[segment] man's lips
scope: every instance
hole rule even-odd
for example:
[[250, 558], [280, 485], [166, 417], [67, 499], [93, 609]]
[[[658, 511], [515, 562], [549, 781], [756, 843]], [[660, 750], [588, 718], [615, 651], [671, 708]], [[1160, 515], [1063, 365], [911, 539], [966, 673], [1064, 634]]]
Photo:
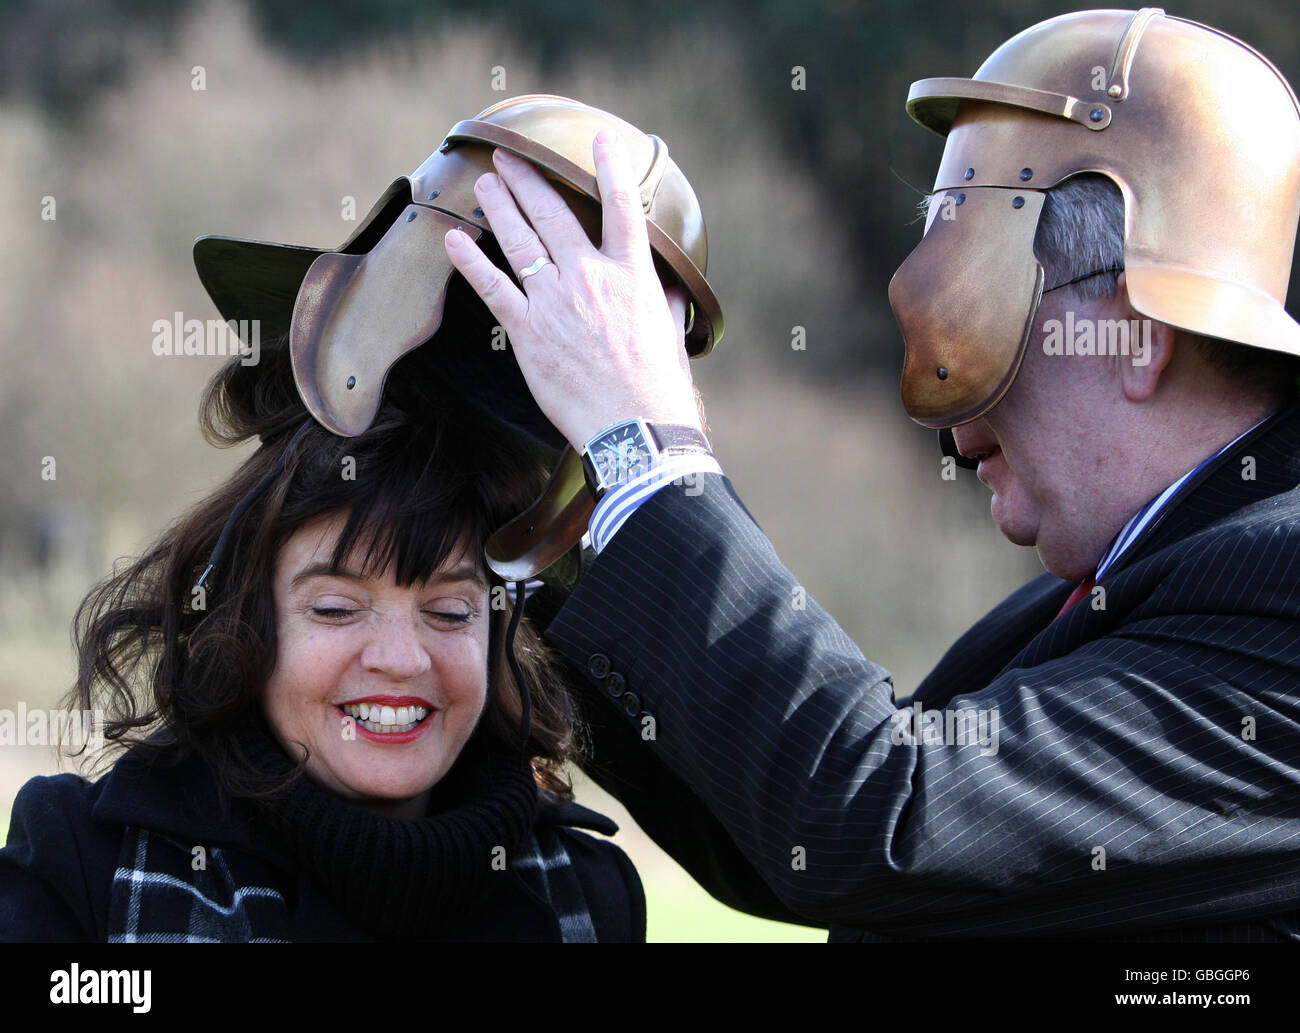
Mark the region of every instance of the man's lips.
[[967, 459], [977, 462], [1001, 450], [996, 435], [984, 420], [974, 422], [961, 425], [952, 430], [954, 444], [958, 452]]
[[1001, 452], [1000, 448], [996, 446], [992, 446], [988, 450], [981, 453], [977, 453], [980, 457], [976, 472], [978, 478], [987, 485], [986, 475], [990, 473], [993, 466], [1001, 457]]

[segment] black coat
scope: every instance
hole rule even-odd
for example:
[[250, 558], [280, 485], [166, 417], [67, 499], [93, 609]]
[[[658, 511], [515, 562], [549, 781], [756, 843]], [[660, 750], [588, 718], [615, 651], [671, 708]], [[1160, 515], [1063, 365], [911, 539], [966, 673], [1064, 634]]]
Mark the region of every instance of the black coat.
[[798, 585], [723, 477], [704, 475], [702, 493], [668, 486], [644, 503], [597, 559], [545, 633], [584, 677], [596, 749], [592, 775], [625, 803], [640, 825], [719, 899], [752, 912], [833, 928], [832, 939], [1025, 936], [1211, 940], [1300, 939], [1300, 414], [1294, 409], [1233, 447], [1137, 540], [1105, 578], [1105, 607], [1083, 602], [1055, 620], [1073, 585], [1044, 574], [1001, 603], [952, 646], [914, 695], [924, 709], [997, 712], [999, 746], [896, 742], [898, 712], [888, 671], [867, 659], [814, 601], [798, 607]]
[[[221, 895], [214, 905], [251, 916], [252, 938], [298, 941], [369, 941], [375, 938], [351, 925], [313, 883], [306, 879], [278, 840], [267, 833], [250, 806], [237, 803], [223, 820], [213, 776], [197, 759], [167, 769], [148, 769], [129, 753], [94, 784], [72, 773], [31, 779], [20, 791], [13, 807], [7, 845], [0, 853], [0, 941], [104, 942], [107, 938], [115, 905], [120, 910], [123, 880], [113, 875], [132, 860], [122, 855], [131, 835], [146, 828], [155, 842], [173, 843], [178, 851], [202, 843], [206, 854], [221, 850], [223, 871], [235, 872], [237, 885], [212, 888], [210, 878], [201, 892]], [[645, 937], [645, 901], [639, 877], [625, 853], [612, 843], [576, 830], [582, 827], [610, 835], [618, 828], [607, 818], [577, 804], [542, 799], [535, 824], [538, 833], [551, 830], [569, 857], [599, 941], [642, 941]], [[556, 912], [516, 870], [502, 871], [502, 885], [478, 914], [429, 931], [429, 939], [444, 941], [557, 941], [562, 938]], [[239, 891], [249, 886], [274, 888], [275, 908], [263, 908]]]

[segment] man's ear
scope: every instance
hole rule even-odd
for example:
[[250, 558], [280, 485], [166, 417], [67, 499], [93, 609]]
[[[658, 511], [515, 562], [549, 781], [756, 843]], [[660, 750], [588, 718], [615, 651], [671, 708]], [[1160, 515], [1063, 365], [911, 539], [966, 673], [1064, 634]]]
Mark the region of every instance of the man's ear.
[[1117, 301], [1129, 325], [1137, 327], [1136, 334], [1130, 334], [1130, 355], [1118, 357], [1121, 380], [1125, 397], [1130, 401], [1139, 403], [1147, 401], [1154, 393], [1161, 377], [1174, 356], [1176, 330], [1167, 324], [1144, 317], [1133, 309], [1128, 299], [1125, 272], [1120, 272], [1117, 278]]

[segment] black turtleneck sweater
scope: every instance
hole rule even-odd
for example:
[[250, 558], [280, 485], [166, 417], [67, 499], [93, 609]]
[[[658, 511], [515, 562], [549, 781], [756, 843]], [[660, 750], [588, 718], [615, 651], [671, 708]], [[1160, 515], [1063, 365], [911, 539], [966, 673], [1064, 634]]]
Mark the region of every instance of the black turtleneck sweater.
[[[389, 819], [351, 805], [304, 777], [273, 809], [241, 800], [223, 810], [211, 770], [194, 758], [170, 767], [148, 767], [128, 753], [97, 783], [69, 774], [31, 779], [15, 799], [7, 847], [0, 851], [0, 939], [22, 941], [103, 941], [107, 936], [114, 871], [120, 863], [128, 826], [149, 828], [190, 850], [190, 844], [223, 850], [246, 883], [273, 886], [286, 902], [254, 935], [297, 941], [359, 941], [413, 938], [446, 941], [559, 941], [556, 911], [515, 871], [494, 871], [483, 854], [494, 845], [516, 850], [534, 828], [549, 826], [562, 838], [600, 941], [643, 941], [645, 933], [644, 897], [634, 867], [613, 843], [574, 830], [582, 827], [609, 834], [616, 828], [608, 819], [578, 805], [541, 797], [518, 762], [477, 745], [468, 748], [436, 790], [427, 819]], [[287, 767], [289, 759], [269, 740], [263, 743]]]

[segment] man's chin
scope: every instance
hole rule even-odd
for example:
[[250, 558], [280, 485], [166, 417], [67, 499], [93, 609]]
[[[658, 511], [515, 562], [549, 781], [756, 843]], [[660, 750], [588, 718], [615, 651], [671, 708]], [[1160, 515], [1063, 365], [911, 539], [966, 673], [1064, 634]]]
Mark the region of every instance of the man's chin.
[[1038, 548], [1040, 562], [1048, 572], [1064, 580], [1078, 582], [1094, 575], [1097, 565], [1097, 557], [1081, 555], [1077, 548], [1056, 547], [1052, 548], [1046, 543], [1040, 542]]
[[999, 494], [994, 494], [991, 499], [990, 508], [993, 519], [1003, 536], [1015, 545], [1027, 547], [1035, 545], [1037, 538], [1037, 527], [1020, 514], [1015, 513], [1010, 505]]

